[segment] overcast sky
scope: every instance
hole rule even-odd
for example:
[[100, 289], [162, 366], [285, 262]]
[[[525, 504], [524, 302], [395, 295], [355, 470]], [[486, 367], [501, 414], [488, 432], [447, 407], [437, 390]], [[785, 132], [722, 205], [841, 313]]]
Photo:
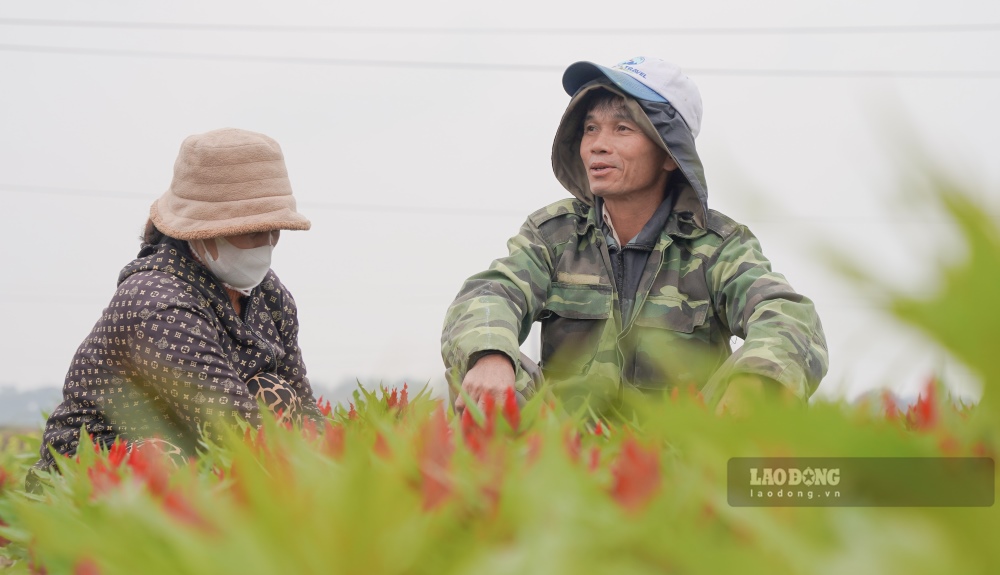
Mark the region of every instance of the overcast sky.
[[0, 384], [26, 388], [60, 385], [71, 358], [114, 292], [118, 271], [134, 257], [150, 203], [168, 187], [177, 150], [185, 136], [226, 126], [264, 132], [281, 143], [300, 210], [314, 222], [312, 231], [283, 233], [272, 266], [298, 300], [304, 357], [313, 381], [329, 387], [347, 380], [407, 379], [416, 386], [441, 376], [439, 341], [443, 314], [465, 278], [506, 253], [505, 243], [531, 211], [568, 195], [550, 173], [551, 137], [569, 97], [561, 90], [561, 70], [576, 60], [610, 64], [638, 55], [666, 58], [687, 69], [702, 91], [705, 113], [697, 145], [707, 172], [710, 206], [751, 227], [776, 269], [816, 302], [830, 343], [832, 366], [820, 395], [851, 395], [887, 383], [912, 394], [930, 372], [952, 364], [914, 333], [896, 326], [828, 270], [817, 247], [832, 244], [896, 284], [926, 291], [933, 288], [932, 262], [948, 255], [944, 219], [906, 210], [910, 197], [898, 184], [898, 150], [919, 141], [937, 164], [961, 176], [995, 211], [1000, 187], [1000, 2], [910, 1], [802, 2], [546, 2], [517, 0], [504, 2], [87, 2], [3, 3], [0, 12], [0, 223], [4, 229]]

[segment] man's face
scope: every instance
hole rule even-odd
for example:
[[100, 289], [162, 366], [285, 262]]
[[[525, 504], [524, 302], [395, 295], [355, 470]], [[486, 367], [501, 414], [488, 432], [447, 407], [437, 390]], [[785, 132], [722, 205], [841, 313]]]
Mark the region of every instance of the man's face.
[[590, 188], [593, 194], [609, 200], [622, 200], [636, 198], [650, 194], [659, 196], [664, 192], [669, 172], [676, 168], [676, 164], [666, 152], [643, 133], [639, 126], [629, 118], [623, 106], [596, 106], [588, 112], [583, 122], [583, 132], [580, 148], [580, 155], [587, 172]]

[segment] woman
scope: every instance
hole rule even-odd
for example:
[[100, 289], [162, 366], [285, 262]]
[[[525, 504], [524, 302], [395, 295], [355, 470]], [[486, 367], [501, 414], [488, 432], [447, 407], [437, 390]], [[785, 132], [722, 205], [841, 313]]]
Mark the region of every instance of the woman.
[[220, 426], [245, 421], [260, 426], [259, 400], [282, 418], [320, 417], [300, 354], [295, 301], [268, 266], [281, 230], [307, 230], [311, 223], [296, 211], [280, 145], [265, 135], [237, 129], [224, 129], [188, 137], [181, 146], [170, 187], [152, 206], [138, 257], [120, 272], [117, 291], [93, 329], [76, 352], [64, 382], [63, 401], [47, 420], [38, 468], [48, 468], [54, 461], [50, 447], [60, 454], [75, 454], [82, 428], [101, 444], [109, 445], [119, 437], [130, 445], [155, 439], [165, 451], [193, 455], [201, 432], [218, 441], [222, 436]]

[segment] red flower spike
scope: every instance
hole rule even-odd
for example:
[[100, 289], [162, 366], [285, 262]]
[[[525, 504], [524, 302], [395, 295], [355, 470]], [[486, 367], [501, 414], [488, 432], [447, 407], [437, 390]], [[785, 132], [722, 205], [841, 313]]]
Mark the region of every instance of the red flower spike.
[[115, 468], [109, 467], [102, 460], [98, 460], [95, 465], [87, 470], [88, 478], [93, 488], [92, 497], [98, 497], [112, 490], [121, 483], [121, 477]]
[[574, 462], [579, 460], [580, 456], [581, 444], [582, 439], [580, 435], [574, 431], [569, 431], [565, 437], [565, 444], [570, 457]]
[[391, 409], [392, 408], [397, 407], [398, 403], [398, 392], [396, 388], [393, 388], [391, 394], [387, 398], [387, 407]]
[[948, 435], [938, 441], [938, 447], [942, 454], [947, 457], [954, 457], [959, 455], [960, 447], [958, 440], [954, 436]]
[[463, 435], [463, 437], [467, 437], [475, 431], [476, 424], [470, 410], [468, 409], [464, 409], [461, 418], [461, 424]]
[[537, 434], [532, 434], [526, 438], [527, 450], [526, 460], [529, 465], [536, 461], [541, 451], [541, 436]]
[[612, 497], [628, 510], [634, 512], [640, 509], [653, 498], [660, 486], [661, 478], [658, 452], [653, 449], [646, 449], [641, 446], [632, 438], [627, 438], [622, 445], [622, 450], [612, 468], [612, 472], [614, 480], [611, 490]]
[[507, 387], [505, 391], [503, 410], [503, 415], [513, 431], [518, 432], [521, 418], [520, 409], [517, 403], [516, 390], [512, 387]]
[[937, 424], [939, 416], [938, 411], [938, 407], [935, 401], [935, 389], [934, 380], [932, 379], [926, 384], [924, 392], [919, 396], [916, 404], [908, 409], [907, 414], [907, 421], [911, 429], [924, 430], [932, 428]]
[[349, 402], [350, 409], [348, 414], [348, 418], [351, 420], [357, 420], [358, 418], [358, 414], [353, 403]]
[[599, 419], [596, 423], [594, 430], [594, 435], [603, 436], [604, 434], [602, 423]]
[[166, 494], [163, 501], [164, 508], [170, 516], [182, 523], [205, 530], [210, 530], [211, 526], [207, 521], [181, 493], [175, 489]]
[[886, 419], [891, 422], [898, 419], [900, 414], [897, 406], [891, 394], [887, 389], [882, 392], [881, 398], [884, 414]]
[[330, 415], [332, 411], [332, 407], [328, 399], [324, 404], [323, 396], [320, 396], [317, 402], [317, 406], [322, 415], [325, 417]]
[[100, 571], [96, 563], [91, 558], [84, 557], [77, 562], [74, 568], [73, 575], [100, 575]]
[[601, 455], [600, 449], [596, 446], [592, 446], [590, 453], [589, 463], [588, 468], [590, 472], [596, 471], [599, 467]]
[[381, 432], [377, 432], [373, 448], [374, 452], [381, 457], [388, 459], [391, 457], [391, 451], [387, 442]]
[[156, 448], [145, 444], [132, 450], [128, 457], [127, 464], [138, 478], [142, 479], [152, 494], [162, 496], [167, 492], [169, 481], [168, 471], [164, 461], [165, 455]]
[[119, 439], [110, 447], [108, 455], [108, 463], [114, 468], [118, 468], [125, 459], [128, 454], [128, 448], [126, 443]]
[[408, 405], [408, 386], [406, 382], [404, 382], [404, 386], [400, 395], [399, 405], [400, 409], [405, 409]]
[[447, 497], [451, 490], [450, 479], [448, 472], [453, 449], [449, 436], [450, 432], [443, 408], [439, 407], [432, 415], [430, 419], [423, 427], [419, 435], [420, 443], [418, 459], [422, 480], [423, 509], [433, 509], [442, 503]]
[[485, 419], [484, 432], [486, 439], [492, 438], [494, 434], [496, 409], [496, 398], [492, 394], [488, 394], [483, 397]]
[[343, 425], [337, 424], [333, 424], [326, 420], [323, 439], [323, 451], [328, 455], [338, 460], [343, 455], [345, 443], [345, 429]]
[[310, 418], [307, 417], [303, 419], [301, 429], [302, 433], [306, 440], [311, 443], [318, 437], [318, 430], [315, 422]]

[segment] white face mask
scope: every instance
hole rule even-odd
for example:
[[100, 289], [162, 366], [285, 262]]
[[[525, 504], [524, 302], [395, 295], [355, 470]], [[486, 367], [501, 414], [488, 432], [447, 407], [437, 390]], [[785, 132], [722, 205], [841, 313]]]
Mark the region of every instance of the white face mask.
[[214, 259], [204, 243], [211, 240], [202, 241], [203, 252], [198, 252], [208, 269], [227, 285], [245, 295], [249, 295], [252, 289], [262, 282], [270, 268], [271, 256], [274, 245], [268, 244], [254, 248], [242, 249], [235, 246], [224, 238], [214, 238], [218, 253], [218, 258]]

